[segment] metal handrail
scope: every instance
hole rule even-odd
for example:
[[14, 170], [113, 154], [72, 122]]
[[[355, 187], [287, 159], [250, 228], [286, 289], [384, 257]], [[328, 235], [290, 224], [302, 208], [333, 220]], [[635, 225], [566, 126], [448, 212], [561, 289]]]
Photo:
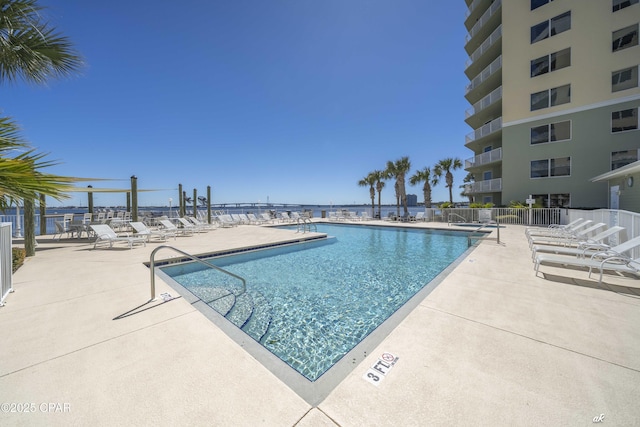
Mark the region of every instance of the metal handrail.
[[185, 252], [172, 246], [166, 245], [161, 245], [153, 250], [150, 256], [151, 292], [151, 301], [155, 300], [156, 296], [155, 295], [155, 255], [159, 250], [164, 248], [171, 249], [197, 262], [240, 280], [242, 281], [243, 287], [242, 291], [235, 296], [237, 296], [242, 294], [246, 292], [246, 280], [243, 278], [237, 275], [212, 264], [199, 258], [195, 256]]
[[308, 230], [310, 233], [312, 224], [314, 228], [317, 233], [317, 227], [309, 218], [305, 218], [301, 217], [297, 219], [297, 232], [300, 232], [301, 226], [302, 228], [302, 233], [304, 233]]
[[448, 224], [450, 224], [452, 223], [451, 219], [452, 215], [454, 218], [457, 217], [463, 220], [460, 222], [466, 222], [467, 220], [466, 218], [462, 216], [455, 213], [449, 213], [448, 218]]
[[500, 223], [497, 218], [495, 222], [491, 222], [483, 223], [482, 225], [475, 229], [467, 236], [468, 240], [468, 246], [471, 246], [471, 239], [474, 237], [480, 237], [479, 241], [480, 240], [487, 239], [494, 239], [492, 238], [486, 237], [485, 233], [477, 234], [480, 230], [486, 226], [491, 225], [496, 225], [497, 234], [495, 238], [498, 244], [500, 244]]

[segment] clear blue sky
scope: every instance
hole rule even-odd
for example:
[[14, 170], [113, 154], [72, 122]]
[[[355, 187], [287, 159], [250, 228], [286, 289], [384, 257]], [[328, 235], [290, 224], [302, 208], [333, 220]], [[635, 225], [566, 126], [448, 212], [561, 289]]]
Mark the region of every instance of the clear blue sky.
[[[195, 187], [202, 196], [210, 184], [214, 203], [252, 201], [333, 205], [370, 202], [368, 190], [356, 183], [374, 169], [383, 169], [387, 161], [409, 156], [412, 166], [410, 174], [445, 157], [469, 158], [474, 154], [464, 147], [464, 136], [472, 130], [464, 123], [464, 88], [468, 81], [464, 74], [464, 1], [436, 2], [421, 0], [185, 0], [180, 2], [159, 0], [62, 1], [40, 0], [52, 25], [71, 39], [87, 63], [79, 76], [51, 82], [45, 87], [5, 83], [1, 89], [0, 114], [14, 118], [22, 127], [24, 136], [36, 149], [61, 163], [48, 171], [67, 176], [111, 178], [123, 181], [93, 183], [94, 187], [128, 188], [130, 175], [137, 175], [140, 189], [174, 189], [139, 194], [139, 205], [167, 205], [170, 197], [177, 203], [179, 182], [190, 195]], [[95, 205], [125, 205], [125, 195], [95, 194]], [[455, 173], [454, 200], [462, 200], [459, 187], [466, 172], [458, 169]], [[391, 180], [382, 194], [383, 203], [396, 203]], [[434, 202], [449, 199], [443, 183], [434, 188]], [[77, 194], [62, 204], [86, 204], [86, 195]], [[421, 186], [406, 188], [423, 201]]]

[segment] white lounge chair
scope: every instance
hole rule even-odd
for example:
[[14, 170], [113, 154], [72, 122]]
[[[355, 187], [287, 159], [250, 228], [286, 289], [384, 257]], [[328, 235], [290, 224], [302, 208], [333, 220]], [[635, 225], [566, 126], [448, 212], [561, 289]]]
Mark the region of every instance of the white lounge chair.
[[264, 223], [265, 222], [264, 218], [258, 218], [252, 213], [248, 213], [247, 215], [250, 224], [254, 224], [259, 225]]
[[535, 235], [554, 235], [559, 233], [568, 232], [579, 226], [587, 221], [582, 218], [579, 218], [563, 226], [552, 224], [545, 228], [539, 227], [528, 227], [525, 229], [525, 233], [529, 239], [529, 237]]
[[156, 236], [162, 240], [162, 241], [166, 241], [168, 237], [173, 237], [175, 241], [177, 236], [177, 232], [172, 230], [164, 229], [151, 229], [147, 227], [144, 223], [140, 222], [131, 222], [130, 225], [135, 230], [134, 236], [141, 236], [146, 237], [148, 243], [151, 237]]
[[536, 233], [532, 233], [527, 236], [529, 242], [530, 248], [533, 243], [533, 240], [546, 237], [567, 237], [574, 236], [582, 230], [590, 226], [594, 222], [591, 220], [586, 220], [568, 229], [560, 229], [556, 231]]
[[180, 223], [180, 227], [177, 228], [185, 230], [189, 230], [192, 232], [190, 233], [194, 233], [199, 232], [198, 233], [207, 231], [205, 229], [200, 227], [196, 227], [193, 223], [184, 218], [177, 218], [176, 220]]
[[640, 235], [612, 248], [593, 253], [588, 257], [572, 256], [552, 254], [540, 254], [535, 257], [535, 272], [537, 276], [541, 265], [567, 265], [579, 267], [589, 268], [589, 278], [594, 268], [600, 270], [600, 277], [599, 281], [601, 284], [604, 270], [638, 274], [640, 270], [640, 258], [634, 259], [623, 254], [640, 246]]
[[141, 236], [119, 235], [108, 225], [104, 224], [89, 225], [93, 230], [96, 236], [96, 239], [94, 243], [94, 250], [99, 243], [108, 242], [111, 249], [114, 243], [122, 242], [127, 243], [130, 249], [132, 249], [134, 243], [141, 243], [146, 246], [146, 242], [147, 238], [145, 236]]
[[606, 227], [606, 223], [597, 223], [583, 230], [579, 230], [574, 233], [569, 233], [565, 234], [563, 233], [556, 235], [532, 236], [529, 238], [530, 249], [536, 244], [547, 244], [568, 245], [576, 242], [583, 241], [587, 239], [601, 230]]
[[186, 236], [189, 235], [193, 235], [193, 229], [179, 228], [169, 220], [167, 219], [161, 219], [163, 220], [159, 220], [160, 226], [161, 224], [161, 229], [165, 229], [169, 231], [174, 232], [178, 235]]
[[555, 244], [537, 244], [532, 246], [532, 257], [534, 260], [538, 253], [551, 253], [573, 255], [579, 255], [582, 253], [584, 256], [585, 249], [590, 249], [599, 248], [603, 250], [612, 248], [611, 246], [604, 243], [606, 239], [608, 239], [622, 232], [626, 228], [618, 226], [614, 226], [582, 241], [572, 242], [567, 242], [562, 246]]
[[197, 218], [193, 217], [186, 217], [186, 219], [192, 223], [195, 227], [204, 231], [212, 230], [215, 228], [213, 224], [209, 224], [206, 222], [204, 222]]

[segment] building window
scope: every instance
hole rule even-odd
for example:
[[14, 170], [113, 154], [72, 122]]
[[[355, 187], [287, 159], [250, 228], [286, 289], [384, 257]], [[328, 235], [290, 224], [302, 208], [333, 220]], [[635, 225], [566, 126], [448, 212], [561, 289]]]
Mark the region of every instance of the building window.
[[[617, 11], [638, 3], [639, 0], [612, 0], [612, 11], [615, 12]], [[534, 1], [532, 0], [532, 11], [533, 9], [533, 5]]]
[[612, 133], [621, 132], [631, 130], [638, 130], [638, 107], [630, 109], [620, 111], [612, 112]]
[[531, 196], [536, 200], [536, 204], [549, 208], [560, 207], [570, 207], [570, 193], [560, 193], [558, 194], [536, 194]]
[[571, 157], [563, 157], [561, 158], [538, 160], [531, 161], [530, 176], [532, 178], [561, 177], [559, 176], [570, 176], [570, 169]]
[[615, 92], [637, 87], [638, 87], [638, 66], [627, 68], [627, 69], [616, 71], [612, 73], [612, 92]]
[[612, 51], [614, 52], [634, 46], [638, 45], [638, 24], [636, 24], [613, 32], [612, 39]]
[[571, 139], [571, 121], [564, 121], [562, 122], [554, 123], [533, 127], [531, 129], [531, 137], [530, 141], [531, 145], [552, 142], [562, 141]]
[[563, 86], [531, 94], [531, 111], [547, 108], [553, 106], [569, 103], [571, 95], [570, 85], [565, 85]]
[[483, 179], [484, 181], [488, 181], [492, 179], [492, 171], [486, 171], [484, 172], [483, 173]]
[[568, 30], [571, 28], [571, 12], [569, 11], [531, 27], [531, 44], [532, 44]]
[[567, 67], [571, 65], [571, 47], [536, 59], [531, 61], [531, 77], [533, 77]]
[[534, 10], [554, 0], [531, 0], [531, 10]]
[[638, 160], [638, 149], [633, 150], [619, 151], [611, 153], [611, 170], [614, 170], [634, 162]]

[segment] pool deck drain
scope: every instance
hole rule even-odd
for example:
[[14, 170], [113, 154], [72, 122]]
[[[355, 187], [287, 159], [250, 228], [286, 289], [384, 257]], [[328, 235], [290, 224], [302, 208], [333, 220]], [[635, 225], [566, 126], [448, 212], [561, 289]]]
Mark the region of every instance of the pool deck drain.
[[[522, 226], [508, 226], [500, 230], [502, 244], [484, 240], [368, 354], [316, 406], [308, 403], [183, 298], [149, 303], [149, 270], [143, 265], [158, 242], [137, 249], [93, 250], [87, 241], [39, 239], [37, 253], [14, 276], [14, 290], [0, 310], [3, 343], [0, 347], [0, 402], [16, 412], [0, 412], [1, 425], [273, 425], [278, 426], [427, 425], [585, 425], [604, 413], [604, 422], [611, 425], [633, 425], [640, 417], [639, 397], [640, 371], [640, 294], [638, 280], [614, 279], [608, 291], [599, 288], [580, 271], [544, 268], [545, 278], [535, 276]], [[177, 239], [168, 243], [192, 254], [283, 240], [283, 231], [256, 226], [240, 226]], [[376, 387], [362, 377], [386, 351], [400, 358], [388, 376]], [[166, 283], [156, 281], [158, 295], [164, 292], [175, 293]], [[25, 413], [23, 403], [34, 403], [35, 412]], [[415, 227], [436, 225], [410, 224]]]

